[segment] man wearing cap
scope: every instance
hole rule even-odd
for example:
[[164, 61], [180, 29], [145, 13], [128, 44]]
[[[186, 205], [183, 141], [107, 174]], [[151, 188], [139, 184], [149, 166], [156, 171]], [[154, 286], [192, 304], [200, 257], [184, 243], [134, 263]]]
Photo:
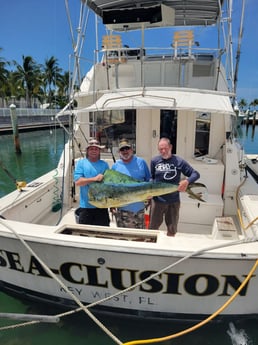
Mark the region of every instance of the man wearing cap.
[[[144, 159], [141, 158], [134, 155], [131, 143], [126, 139], [122, 139], [119, 144], [119, 149], [120, 159], [116, 161], [112, 167], [112, 169], [132, 177], [141, 181], [149, 181], [150, 177], [150, 172], [147, 164]], [[120, 227], [137, 228], [142, 229], [145, 227], [144, 220], [144, 202], [137, 202], [121, 207], [114, 211], [116, 218], [117, 226]]]
[[109, 226], [110, 221], [108, 211], [108, 209], [103, 209], [97, 208], [89, 203], [88, 198], [88, 187], [90, 183], [102, 181], [105, 171], [110, 168], [105, 161], [100, 159], [100, 151], [105, 147], [100, 145], [99, 141], [95, 139], [90, 139], [86, 151], [86, 158], [79, 160], [76, 165], [74, 173], [74, 177], [75, 185], [80, 187], [80, 202], [79, 223], [82, 224], [100, 225], [105, 226]]

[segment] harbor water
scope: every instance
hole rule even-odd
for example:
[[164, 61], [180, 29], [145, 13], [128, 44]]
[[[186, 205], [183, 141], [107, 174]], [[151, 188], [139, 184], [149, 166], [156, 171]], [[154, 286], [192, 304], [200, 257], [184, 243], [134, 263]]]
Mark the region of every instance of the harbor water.
[[[14, 179], [28, 182], [54, 168], [58, 161], [66, 139], [66, 135], [62, 129], [50, 130], [20, 133], [21, 154], [16, 154], [12, 135], [0, 135], [0, 197], [15, 189]], [[117, 343], [110, 337], [83, 312], [67, 316], [61, 317], [59, 323], [42, 323], [21, 327], [14, 327], [10, 329], [1, 328], [19, 322], [0, 318], [0, 345], [55, 345], [59, 344], [66, 345], [111, 345]], [[237, 320], [233, 318], [224, 322], [212, 322], [192, 332], [174, 339], [158, 343], [168, 345], [254, 345], [258, 344], [257, 319]], [[99, 319], [121, 343], [138, 339], [162, 338], [181, 331], [196, 324], [196, 321], [152, 321], [127, 319], [96, 315]], [[44, 304], [34, 304], [16, 299], [0, 292], [0, 313], [13, 313], [51, 315], [59, 314], [65, 311]], [[258, 154], [258, 128], [241, 126], [242, 132], [240, 140], [247, 153]], [[232, 326], [234, 331], [232, 336]], [[94, 313], [94, 309], [90, 310]]]

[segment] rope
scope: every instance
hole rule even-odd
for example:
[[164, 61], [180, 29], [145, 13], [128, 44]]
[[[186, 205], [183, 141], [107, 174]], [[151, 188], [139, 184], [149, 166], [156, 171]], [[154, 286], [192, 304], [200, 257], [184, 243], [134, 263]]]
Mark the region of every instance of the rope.
[[246, 239], [240, 240], [233, 242], [220, 245], [211, 246], [205, 249], [202, 249], [188, 255], [180, 259], [174, 263], [167, 266], [155, 273], [150, 275], [150, 276], [127, 288], [112, 295], [95, 302], [92, 303], [87, 306], [87, 308], [93, 307], [97, 305], [105, 302], [113, 298], [130, 291], [163, 273], [179, 264], [194, 256], [201, 255], [206, 252], [209, 251], [216, 249], [223, 248], [229, 246], [237, 245], [245, 243], [255, 242], [258, 240], [255, 238], [253, 239]]
[[211, 315], [204, 320], [195, 325], [184, 330], [165, 337], [149, 339], [141, 340], [136, 340], [123, 343], [123, 345], [148, 344], [162, 342], [176, 338], [187, 334], [194, 331], [208, 323], [228, 307], [238, 295], [250, 279], [252, 275], [256, 269], [258, 265], [258, 260], [256, 260], [253, 266], [249, 272], [249, 273], [240, 286], [230, 298], [216, 311]]
[[0, 223], [3, 225], [14, 234], [31, 254], [32, 255], [36, 257], [39, 262], [49, 275], [63, 288], [66, 292], [81, 308], [98, 326], [118, 344], [122, 344], [119, 339], [118, 339], [100, 322], [82, 303], [66, 286], [49, 268], [37, 255], [32, 249], [24, 240], [12, 227], [7, 224], [1, 219], [0, 218]]
[[[178, 333], [173, 334], [167, 337], [143, 340], [139, 340], [123, 343], [118, 339], [94, 316], [88, 309], [129, 291], [150, 280], [171, 268], [188, 259], [195, 256], [204, 254], [206, 252], [212, 250], [245, 243], [249, 243], [257, 241], [256, 237], [252, 238], [248, 238], [224, 244], [207, 247], [185, 256], [174, 263], [169, 265], [157, 272], [151, 275], [145, 279], [127, 288], [112, 295], [90, 304], [85, 307], [78, 298], [70, 292], [66, 286], [58, 278], [19, 235], [16, 231], [2, 220], [0, 218], [0, 223], [9, 229], [23, 244], [33, 256], [35, 256], [40, 263], [48, 273], [48, 274], [52, 276], [80, 307], [77, 309], [56, 315], [56, 317], [61, 317], [73, 314], [82, 310], [108, 335], [118, 344], [124, 345], [147, 344], [169, 340], [189, 333], [201, 327], [209, 322], [223, 311], [236, 297], [250, 279], [258, 264], [258, 260], [257, 260], [247, 276], [240, 286], [224, 305], [206, 319], [196, 325]], [[3, 330], [35, 324], [41, 321], [32, 321], [19, 324], [1, 327], [0, 330]], [[243, 183], [238, 187], [238, 192], [241, 186]]]
[[[228, 243], [207, 247], [190, 254], [180, 259], [174, 263], [149, 276], [145, 279], [123, 290], [111, 295], [107, 297], [82, 307], [59, 314], [55, 315], [57, 317], [62, 317], [66, 316], [71, 315], [80, 311], [83, 309], [88, 309], [105, 302], [111, 299], [127, 292], [134, 289], [142, 284], [166, 271], [171, 268], [172, 268], [191, 257], [197, 256], [209, 251], [216, 249], [224, 248], [230, 246], [237, 245], [245, 243], [250, 243], [258, 241], [256, 238], [247, 238], [249, 239], [244, 239]], [[28, 325], [39, 323], [41, 321], [30, 321], [32, 322], [27, 322], [14, 325], [6, 326], [0, 328], [0, 331], [12, 328], [22, 327]], [[36, 254], [33, 255], [36, 257], [40, 262], [40, 260]], [[6, 226], [6, 224], [2, 224]], [[70, 295], [70, 290], [69, 293]]]
[[[234, 300], [250, 279], [252, 275], [256, 269], [258, 265], [258, 259], [255, 263], [249, 272], [247, 276], [239, 287], [231, 297], [216, 311], [211, 315], [204, 320], [194, 326], [187, 329], [183, 331], [165, 337], [142, 340], [137, 340], [124, 343], [123, 345], [149, 344], [154, 343], [170, 340], [175, 338], [192, 332], [208, 323], [228, 307]], [[244, 226], [242, 218], [238, 200], [239, 194], [240, 189], [246, 181], [247, 177], [246, 176], [238, 187], [236, 191], [237, 212], [242, 229], [247, 230], [251, 226], [258, 220], [258, 216], [253, 220], [246, 226]]]
[[53, 192], [52, 210], [52, 212], [56, 212], [60, 210], [62, 207], [62, 201], [59, 195], [58, 177], [58, 169], [55, 169], [55, 174], [53, 176], [54, 181]]

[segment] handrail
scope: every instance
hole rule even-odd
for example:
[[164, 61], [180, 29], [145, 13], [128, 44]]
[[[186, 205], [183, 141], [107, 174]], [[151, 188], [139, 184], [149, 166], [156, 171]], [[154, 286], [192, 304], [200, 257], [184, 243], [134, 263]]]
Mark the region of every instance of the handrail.
[[[59, 109], [49, 109], [31, 108], [16, 108], [16, 115], [19, 116], [54, 116], [61, 110]], [[4, 117], [6, 116], [10, 117], [10, 108], [0, 108], [0, 116]]]

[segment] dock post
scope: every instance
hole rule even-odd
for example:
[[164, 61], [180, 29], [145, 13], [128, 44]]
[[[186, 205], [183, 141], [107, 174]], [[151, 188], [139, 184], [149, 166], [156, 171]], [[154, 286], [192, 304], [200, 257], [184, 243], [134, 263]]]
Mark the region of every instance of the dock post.
[[256, 124], [256, 112], [254, 109], [253, 113], [253, 117], [252, 124], [254, 127]]
[[251, 135], [252, 141], [254, 139], [256, 124], [256, 112], [255, 109], [253, 113], [252, 128], [252, 137]]
[[246, 137], [248, 134], [249, 125], [250, 117], [250, 110], [248, 110], [246, 114], [245, 125], [246, 123]]
[[16, 153], [22, 154], [21, 153], [21, 151], [19, 137], [18, 125], [17, 121], [16, 106], [13, 104], [10, 105], [10, 110], [11, 120], [13, 132], [14, 141]]

